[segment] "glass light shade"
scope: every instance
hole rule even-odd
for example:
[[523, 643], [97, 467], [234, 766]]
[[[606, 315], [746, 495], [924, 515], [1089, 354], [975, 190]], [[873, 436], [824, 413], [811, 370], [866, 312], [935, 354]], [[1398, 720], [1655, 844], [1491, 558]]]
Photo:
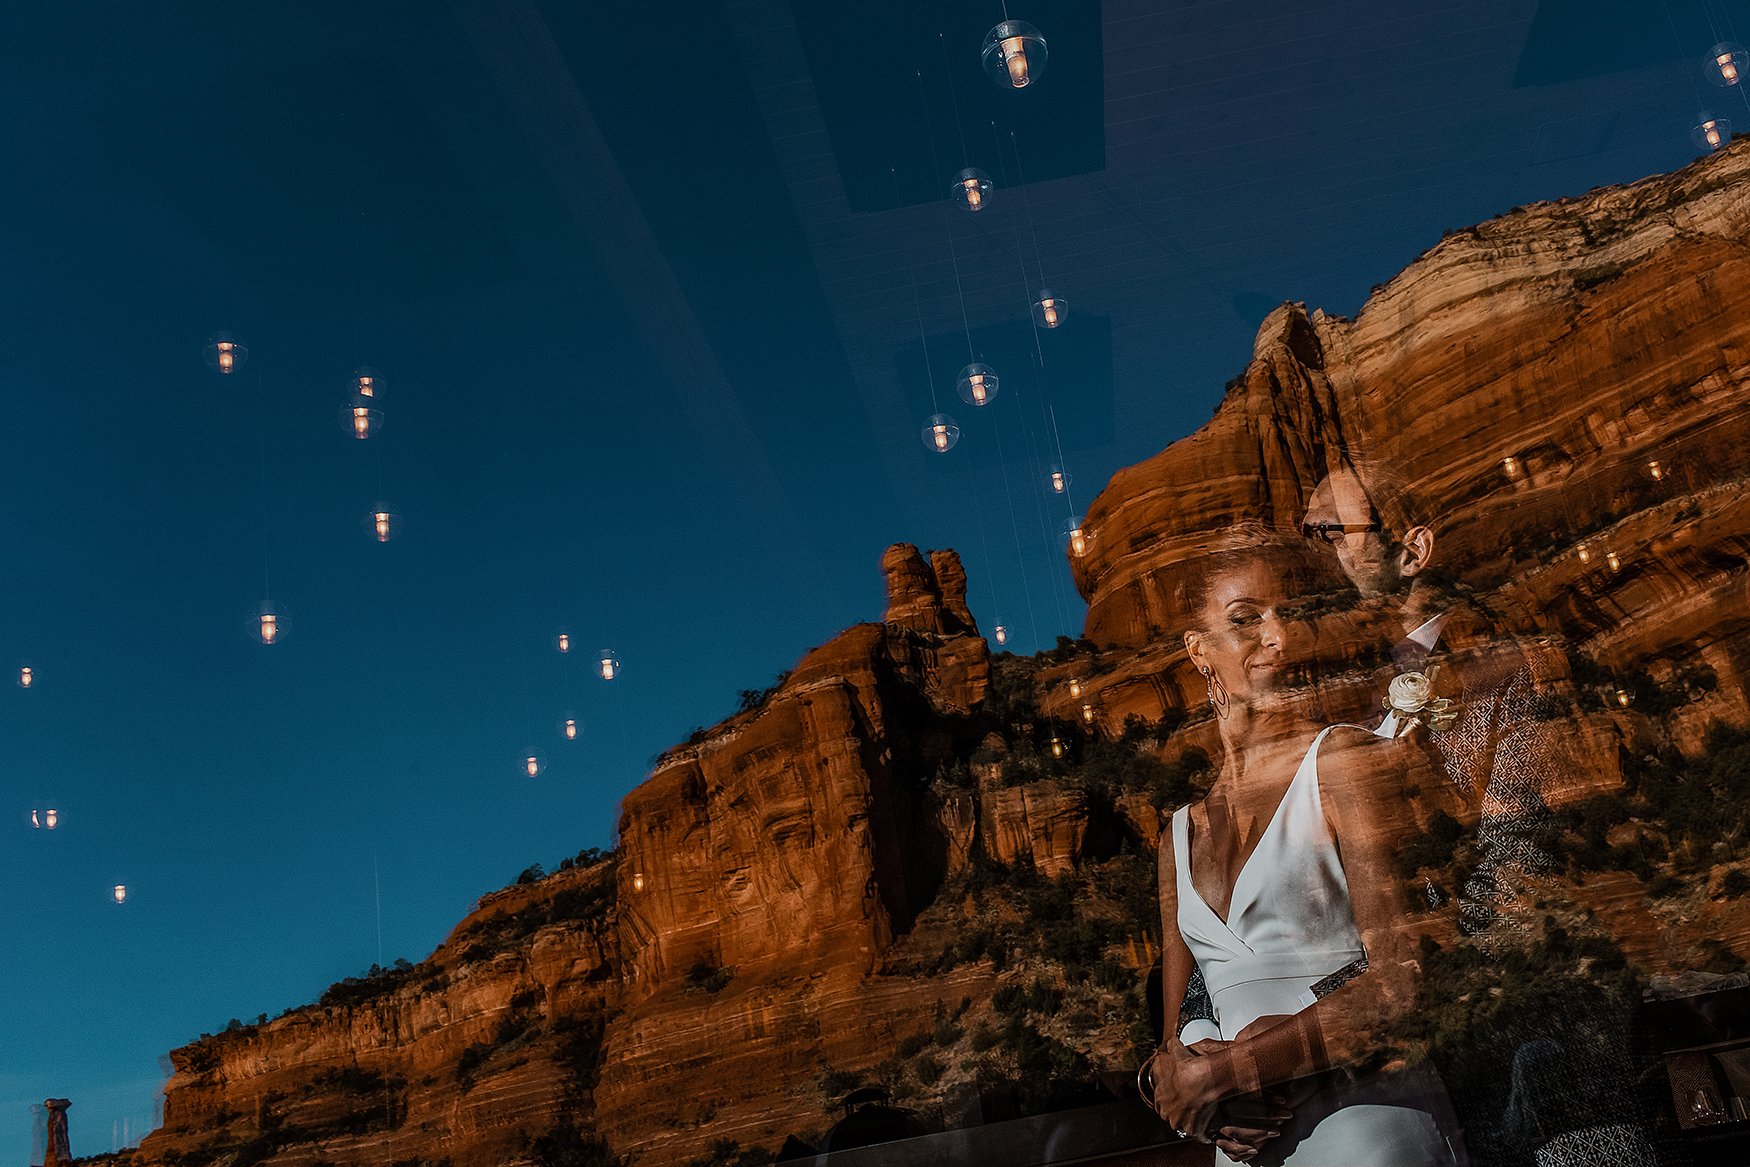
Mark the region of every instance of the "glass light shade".
[[1576, 550], [1576, 554], [1579, 561], [1583, 564], [1589, 563], [1591, 558], [1591, 551], [1589, 545], [1585, 543], [1581, 543]]
[[1067, 301], [1057, 296], [1048, 288], [1044, 288], [1039, 291], [1033, 305], [1033, 316], [1036, 323], [1043, 328], [1054, 329], [1062, 325], [1067, 315]]
[[1517, 478], [1520, 472], [1521, 467], [1516, 457], [1512, 456], [1506, 456], [1501, 463], [1501, 467], [1504, 474], [1510, 479]]
[[994, 27], [985, 39], [982, 51], [983, 67], [994, 83], [1005, 89], [1022, 89], [1036, 81], [1044, 69], [1048, 54], [1046, 41], [1035, 27], [1024, 21], [1005, 20]]
[[123, 884], [117, 884], [112, 887], [111, 897], [115, 903], [120, 904], [125, 903], [127, 896], [127, 887]]
[[642, 892], [645, 886], [645, 875], [641, 872], [635, 872], [632, 877], [631, 881], [634, 892]]
[[1051, 754], [1055, 758], [1060, 758], [1064, 756], [1065, 750], [1064, 744], [1060, 738], [1054, 736], [1050, 739], [1049, 746]]
[[1061, 527], [1059, 533], [1060, 548], [1075, 558], [1085, 555], [1091, 542], [1091, 533], [1085, 528], [1082, 516], [1071, 516]]
[[957, 379], [957, 390], [963, 400], [976, 407], [988, 405], [996, 399], [999, 387], [999, 378], [993, 369], [981, 363], [974, 362], [967, 365], [960, 372]]
[[621, 668], [619, 660], [611, 649], [602, 649], [598, 655], [598, 673], [604, 681], [612, 681], [618, 676]]
[[1079, 679], [1073, 678], [1069, 681], [1068, 688], [1069, 694], [1072, 699], [1078, 698], [1082, 695], [1083, 686]]
[[353, 397], [340, 411], [340, 420], [343, 428], [357, 440], [366, 440], [380, 432], [384, 418], [383, 412], [370, 403], [374, 399]]
[[1715, 45], [1709, 52], [1703, 71], [1710, 81], [1718, 86], [1729, 87], [1739, 84], [1744, 78], [1746, 69], [1750, 67], [1750, 56], [1742, 45], [1728, 41]]
[[387, 504], [379, 503], [376, 508], [366, 514], [363, 521], [364, 527], [374, 540], [380, 543], [385, 543], [400, 535], [404, 528], [404, 518], [391, 510]]
[[577, 740], [581, 731], [579, 720], [575, 713], [568, 712], [562, 718], [559, 724], [559, 730], [561, 737], [568, 741], [573, 741]]
[[935, 414], [926, 420], [921, 435], [925, 446], [936, 453], [946, 453], [954, 448], [960, 436], [960, 428], [948, 414]]
[[957, 173], [950, 187], [950, 197], [967, 210], [975, 213], [985, 209], [994, 184], [986, 173], [976, 168], [967, 168]]
[[1624, 689], [1618, 688], [1615, 692], [1615, 697], [1619, 707], [1628, 707], [1632, 702], [1632, 695]]
[[1662, 481], [1667, 473], [1666, 467], [1657, 459], [1652, 459], [1647, 464], [1647, 474], [1655, 481]]
[[546, 764], [544, 758], [536, 751], [526, 751], [523, 755], [521, 761], [521, 768], [526, 776], [532, 778], [540, 776], [544, 771]]
[[557, 634], [556, 644], [557, 650], [561, 653], [569, 653], [571, 646], [571, 639], [568, 631], [562, 631]]
[[1692, 129], [1692, 141], [1698, 149], [1711, 152], [1722, 148], [1731, 141], [1731, 123], [1729, 119], [1717, 117], [1710, 110], [1703, 110], [1698, 115], [1698, 122]]
[[33, 829], [46, 830], [56, 830], [60, 824], [60, 812], [53, 806], [39, 806], [33, 808], [30, 813], [30, 821]]
[[29, 666], [21, 666], [19, 671], [18, 682], [19, 687], [26, 689], [31, 688], [34, 683], [35, 679], [34, 669]]
[[247, 348], [227, 333], [218, 333], [209, 339], [204, 351], [207, 364], [222, 375], [228, 375], [234, 373], [246, 363], [248, 352]]
[[1092, 724], [1095, 719], [1095, 711], [1094, 706], [1090, 703], [1085, 703], [1081, 706], [1080, 713], [1080, 718], [1086, 724]]
[[1621, 570], [1621, 561], [1617, 553], [1612, 550], [1607, 552], [1606, 557], [1607, 564], [1609, 568], [1613, 573]]
[[1046, 482], [1048, 492], [1054, 495], [1064, 495], [1074, 479], [1061, 465], [1054, 464], [1047, 467]]
[[1008, 639], [1008, 632], [1005, 625], [999, 623], [994, 626], [994, 639], [999, 645], [1006, 644]]
[[355, 370], [348, 382], [349, 395], [355, 398], [373, 399], [379, 395], [382, 389], [382, 378], [368, 367]]

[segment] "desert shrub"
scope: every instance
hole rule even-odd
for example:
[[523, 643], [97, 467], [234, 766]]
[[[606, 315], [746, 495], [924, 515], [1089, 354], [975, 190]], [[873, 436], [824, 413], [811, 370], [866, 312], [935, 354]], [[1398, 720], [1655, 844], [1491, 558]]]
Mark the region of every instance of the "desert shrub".
[[916, 1056], [929, 1046], [932, 1042], [932, 1036], [930, 1032], [921, 1031], [906, 1036], [899, 1041], [896, 1050], [897, 1056], [903, 1059], [908, 1059]]
[[939, 1082], [946, 1070], [945, 1064], [938, 1058], [931, 1054], [926, 1053], [916, 1059], [912, 1064], [912, 1072], [919, 1083], [925, 1086], [932, 1086]]
[[822, 1075], [819, 1086], [821, 1094], [830, 1102], [835, 1104], [842, 1098], [860, 1087], [863, 1079], [858, 1075], [848, 1071], [833, 1069]]
[[1723, 877], [1721, 885], [1721, 894], [1729, 898], [1739, 898], [1750, 892], [1750, 874], [1742, 869], [1732, 869]]
[[605, 1143], [570, 1126], [558, 1126], [532, 1140], [529, 1146], [530, 1156], [534, 1167], [620, 1167], [622, 1161]]
[[730, 983], [734, 975], [734, 968], [720, 968], [707, 961], [701, 960], [690, 969], [687, 975], [688, 983], [693, 987], [712, 994], [719, 992]]
[[375, 963], [361, 975], [346, 978], [329, 986], [319, 997], [317, 1004], [322, 1007], [341, 1007], [357, 1005], [377, 998], [391, 992], [412, 980], [416, 969], [408, 960], [399, 958], [386, 968]]

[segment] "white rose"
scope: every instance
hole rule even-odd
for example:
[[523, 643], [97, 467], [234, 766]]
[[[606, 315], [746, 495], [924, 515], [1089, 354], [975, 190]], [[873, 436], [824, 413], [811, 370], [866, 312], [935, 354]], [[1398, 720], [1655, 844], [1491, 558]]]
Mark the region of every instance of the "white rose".
[[1388, 689], [1388, 701], [1391, 708], [1400, 714], [1413, 715], [1427, 707], [1433, 696], [1433, 679], [1422, 672], [1405, 672], [1393, 678]]

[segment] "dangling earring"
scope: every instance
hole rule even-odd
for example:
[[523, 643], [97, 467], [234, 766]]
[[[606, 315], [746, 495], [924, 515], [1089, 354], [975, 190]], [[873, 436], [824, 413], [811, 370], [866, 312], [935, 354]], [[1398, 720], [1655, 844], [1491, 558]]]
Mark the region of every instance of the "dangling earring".
[[1226, 719], [1229, 714], [1229, 693], [1211, 668], [1199, 669], [1206, 681], [1209, 702], [1219, 719]]

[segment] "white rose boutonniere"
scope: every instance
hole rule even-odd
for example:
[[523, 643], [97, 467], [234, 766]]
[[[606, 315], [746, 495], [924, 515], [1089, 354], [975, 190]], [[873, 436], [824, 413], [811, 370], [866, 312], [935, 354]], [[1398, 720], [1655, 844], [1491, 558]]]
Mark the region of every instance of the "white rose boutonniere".
[[1462, 711], [1454, 700], [1434, 696], [1434, 683], [1439, 669], [1436, 665], [1425, 673], [1413, 671], [1402, 673], [1392, 679], [1383, 703], [1388, 713], [1396, 719], [1394, 736], [1405, 736], [1417, 725], [1425, 722], [1434, 731], [1448, 731], [1457, 721]]

